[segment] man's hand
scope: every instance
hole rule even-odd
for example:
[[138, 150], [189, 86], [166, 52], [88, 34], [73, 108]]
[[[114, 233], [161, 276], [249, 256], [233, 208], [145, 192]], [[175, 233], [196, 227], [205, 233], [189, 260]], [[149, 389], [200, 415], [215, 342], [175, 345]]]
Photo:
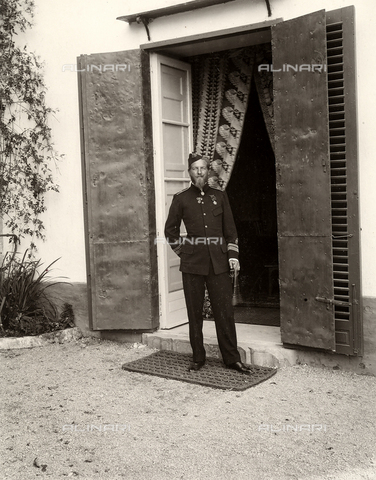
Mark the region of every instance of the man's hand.
[[240, 269], [240, 264], [238, 259], [232, 258], [230, 260], [229, 258], [229, 263], [230, 269], [234, 271], [236, 275], [237, 275]]

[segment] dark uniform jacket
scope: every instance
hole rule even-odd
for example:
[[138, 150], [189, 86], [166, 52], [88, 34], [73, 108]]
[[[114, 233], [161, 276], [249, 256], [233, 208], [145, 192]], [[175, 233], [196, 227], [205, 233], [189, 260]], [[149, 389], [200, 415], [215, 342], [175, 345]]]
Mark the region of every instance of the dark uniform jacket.
[[[203, 192], [192, 184], [188, 188], [174, 195], [165, 226], [165, 236], [175, 253], [181, 258], [180, 271], [182, 272], [203, 275], [208, 275], [211, 260], [215, 274], [223, 273], [229, 270], [228, 259], [233, 258], [238, 258], [238, 242], [236, 228], [226, 192], [211, 188], [206, 183]], [[180, 229], [183, 220], [187, 233], [187, 237], [181, 236]]]

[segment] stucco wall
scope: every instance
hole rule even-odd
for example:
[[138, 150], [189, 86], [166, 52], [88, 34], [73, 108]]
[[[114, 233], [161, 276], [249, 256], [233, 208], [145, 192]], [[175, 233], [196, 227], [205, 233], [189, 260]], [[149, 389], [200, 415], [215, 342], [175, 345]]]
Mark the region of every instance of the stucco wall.
[[[77, 90], [77, 74], [63, 65], [75, 65], [77, 55], [90, 53], [133, 49], [148, 41], [143, 25], [130, 25], [115, 19], [119, 16], [164, 5], [184, 2], [153, 0], [134, 2], [95, 0], [89, 2], [36, 0], [35, 27], [25, 35], [29, 47], [45, 60], [46, 83], [49, 87], [48, 98], [50, 105], [60, 110], [52, 122], [55, 146], [58, 150], [66, 155], [66, 159], [59, 167], [57, 178], [61, 186], [61, 192], [48, 198], [49, 210], [45, 217], [47, 242], [39, 245], [39, 255], [47, 263], [61, 256], [55, 271], [56, 275], [63, 275], [75, 282], [84, 282], [86, 278], [85, 265], [81, 185], [80, 149]], [[376, 37], [374, 33], [374, 22], [376, 6], [372, 0], [298, 0], [271, 0], [273, 18], [289, 19], [320, 9], [332, 10], [354, 4], [356, 12], [358, 95], [358, 108], [362, 242], [363, 296], [376, 297], [376, 277], [372, 274], [376, 270], [375, 241], [376, 217], [376, 191], [374, 187], [376, 180], [372, 147], [374, 135], [372, 121], [376, 105], [373, 85], [375, 72], [372, 63], [373, 53], [376, 49]], [[153, 42], [269, 20], [264, 0], [237, 0], [220, 6], [211, 7], [194, 12], [157, 19], [149, 25]]]

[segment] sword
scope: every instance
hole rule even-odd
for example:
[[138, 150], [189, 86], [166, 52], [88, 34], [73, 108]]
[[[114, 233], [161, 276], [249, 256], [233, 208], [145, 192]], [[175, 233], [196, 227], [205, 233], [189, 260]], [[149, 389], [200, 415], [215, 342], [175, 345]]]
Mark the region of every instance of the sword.
[[233, 286], [232, 305], [235, 306], [240, 304], [244, 302], [243, 301], [241, 296], [239, 283], [238, 278], [238, 272], [233, 269], [232, 268], [231, 272], [233, 279]]

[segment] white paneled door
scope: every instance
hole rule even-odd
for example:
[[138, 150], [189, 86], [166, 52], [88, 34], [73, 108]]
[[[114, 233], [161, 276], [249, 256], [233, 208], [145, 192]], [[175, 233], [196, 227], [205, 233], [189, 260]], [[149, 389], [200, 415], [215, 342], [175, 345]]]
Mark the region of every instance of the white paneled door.
[[[160, 327], [166, 329], [183, 324], [188, 321], [183, 290], [181, 271], [179, 271], [180, 259], [164, 241], [164, 226], [173, 195], [177, 192], [189, 186], [190, 181], [187, 169], [187, 160], [189, 153], [192, 149], [191, 82], [190, 65], [173, 59], [156, 54], [151, 54], [151, 76], [153, 119], [154, 169], [155, 174], [157, 243], [159, 285]], [[182, 225], [182, 233], [185, 225]]]

